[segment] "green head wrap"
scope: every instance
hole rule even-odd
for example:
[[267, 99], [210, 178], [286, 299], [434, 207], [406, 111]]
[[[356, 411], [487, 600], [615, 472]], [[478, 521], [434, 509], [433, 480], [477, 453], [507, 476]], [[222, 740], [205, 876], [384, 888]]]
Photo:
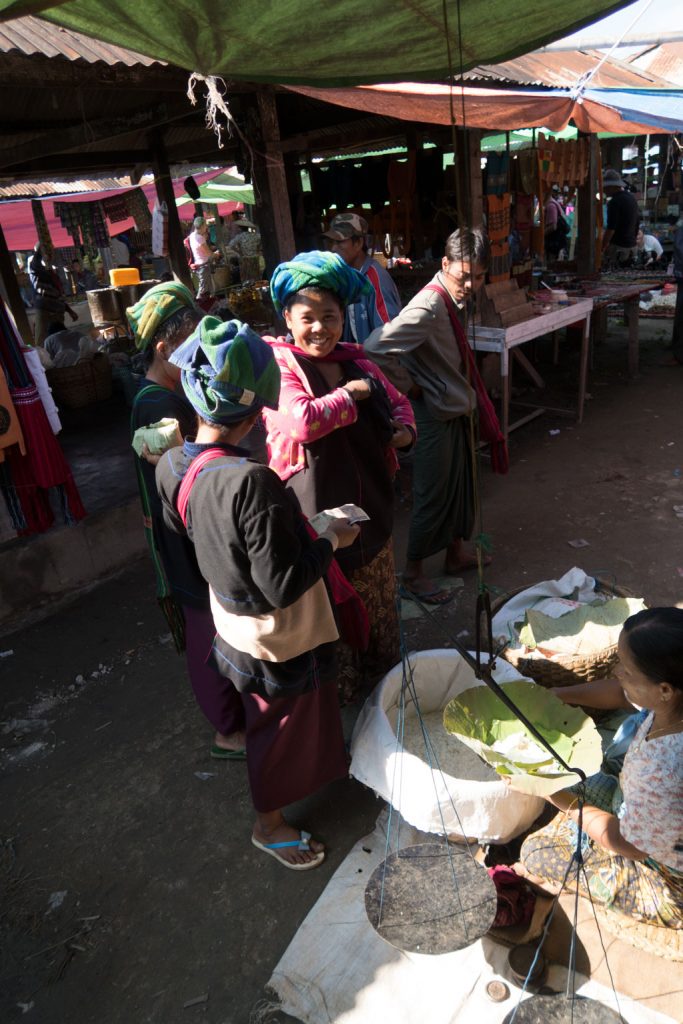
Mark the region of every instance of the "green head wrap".
[[172, 316], [183, 308], [200, 311], [192, 294], [186, 286], [178, 282], [168, 282], [156, 285], [146, 292], [136, 304], [126, 310], [128, 320], [133, 330], [136, 347], [140, 350], [146, 349], [151, 342], [159, 327]]

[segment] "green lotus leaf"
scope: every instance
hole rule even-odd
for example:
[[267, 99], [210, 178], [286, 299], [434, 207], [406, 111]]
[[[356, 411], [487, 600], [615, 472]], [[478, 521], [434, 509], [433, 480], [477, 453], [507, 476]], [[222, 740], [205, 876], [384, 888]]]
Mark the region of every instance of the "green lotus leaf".
[[[576, 772], [569, 772], [551, 756], [507, 706], [486, 686], [476, 686], [464, 691], [447, 705], [444, 711], [444, 727], [492, 765], [499, 774], [509, 777], [512, 788], [534, 795], [547, 796], [580, 780]], [[565, 704], [551, 692], [528, 680], [520, 680], [502, 685], [503, 689], [519, 709], [570, 767], [581, 769], [588, 777], [598, 771], [602, 760], [601, 740], [594, 723], [581, 709]]]

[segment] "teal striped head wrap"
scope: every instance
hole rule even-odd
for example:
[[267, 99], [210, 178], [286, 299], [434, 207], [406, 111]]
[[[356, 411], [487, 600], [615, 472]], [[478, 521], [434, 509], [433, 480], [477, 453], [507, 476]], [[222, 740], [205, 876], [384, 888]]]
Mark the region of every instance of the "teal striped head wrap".
[[280, 385], [280, 371], [269, 345], [247, 325], [235, 320], [227, 322], [208, 316], [203, 318], [193, 334], [172, 354], [170, 361], [181, 368], [181, 381], [186, 396], [202, 420], [218, 426], [235, 424], [265, 407], [277, 409]]
[[272, 300], [276, 310], [280, 312], [286, 304], [289, 297], [306, 288], [317, 288], [327, 290], [336, 294], [344, 305], [355, 303], [365, 294], [372, 292], [372, 286], [365, 276], [347, 264], [337, 253], [318, 251], [297, 254], [293, 260], [279, 264], [272, 275], [270, 286]]

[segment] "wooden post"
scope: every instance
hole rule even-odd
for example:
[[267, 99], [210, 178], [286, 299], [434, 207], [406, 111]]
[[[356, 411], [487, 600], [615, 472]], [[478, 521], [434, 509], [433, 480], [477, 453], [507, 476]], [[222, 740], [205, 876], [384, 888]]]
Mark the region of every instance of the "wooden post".
[[462, 209], [458, 209], [458, 225], [462, 228], [473, 228], [483, 225], [483, 189], [481, 163], [481, 129], [456, 128], [455, 172], [458, 177], [458, 196]]
[[166, 203], [168, 211], [168, 241], [169, 253], [168, 257], [174, 276], [192, 291], [195, 291], [187, 261], [182, 233], [163, 136], [159, 132], [149, 133], [148, 142], [152, 157], [152, 163], [158, 200]]
[[2, 296], [13, 315], [22, 339], [26, 345], [34, 345], [33, 333], [20, 292], [14, 268], [14, 259], [7, 245], [3, 229], [0, 223], [0, 292]]
[[296, 252], [293, 226], [274, 91], [270, 88], [262, 88], [257, 91], [257, 102], [265, 156], [255, 154], [253, 171], [256, 196], [256, 215], [260, 229], [267, 274], [271, 273], [278, 263], [292, 258]]
[[578, 189], [578, 234], [576, 251], [577, 255], [577, 270], [579, 275], [589, 276], [597, 272], [599, 265], [597, 248], [601, 241], [597, 232], [597, 201], [599, 142], [597, 136], [579, 133], [579, 137], [586, 138], [589, 146], [588, 171], [585, 182]]

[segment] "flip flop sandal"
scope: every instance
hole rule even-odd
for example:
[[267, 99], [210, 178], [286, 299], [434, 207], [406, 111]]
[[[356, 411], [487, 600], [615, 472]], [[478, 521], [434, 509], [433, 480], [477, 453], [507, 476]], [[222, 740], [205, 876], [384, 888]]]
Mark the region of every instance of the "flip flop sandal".
[[301, 830], [299, 840], [266, 844], [260, 842], [252, 835], [251, 840], [253, 845], [262, 851], [274, 857], [288, 869], [300, 871], [309, 870], [318, 866], [325, 859], [325, 850], [319, 851], [312, 860], [301, 864], [288, 862], [278, 855], [277, 850], [285, 848], [296, 848], [303, 852], [311, 852], [310, 845], [311, 833]]
[[214, 745], [212, 745], [210, 753], [210, 757], [217, 759], [240, 761], [246, 760], [246, 750], [244, 749], [231, 750]]
[[400, 585], [400, 592], [401, 596], [407, 599], [426, 604], [440, 606], [448, 604], [455, 596], [456, 590], [446, 590], [439, 588], [424, 592], [413, 591], [403, 583]]

